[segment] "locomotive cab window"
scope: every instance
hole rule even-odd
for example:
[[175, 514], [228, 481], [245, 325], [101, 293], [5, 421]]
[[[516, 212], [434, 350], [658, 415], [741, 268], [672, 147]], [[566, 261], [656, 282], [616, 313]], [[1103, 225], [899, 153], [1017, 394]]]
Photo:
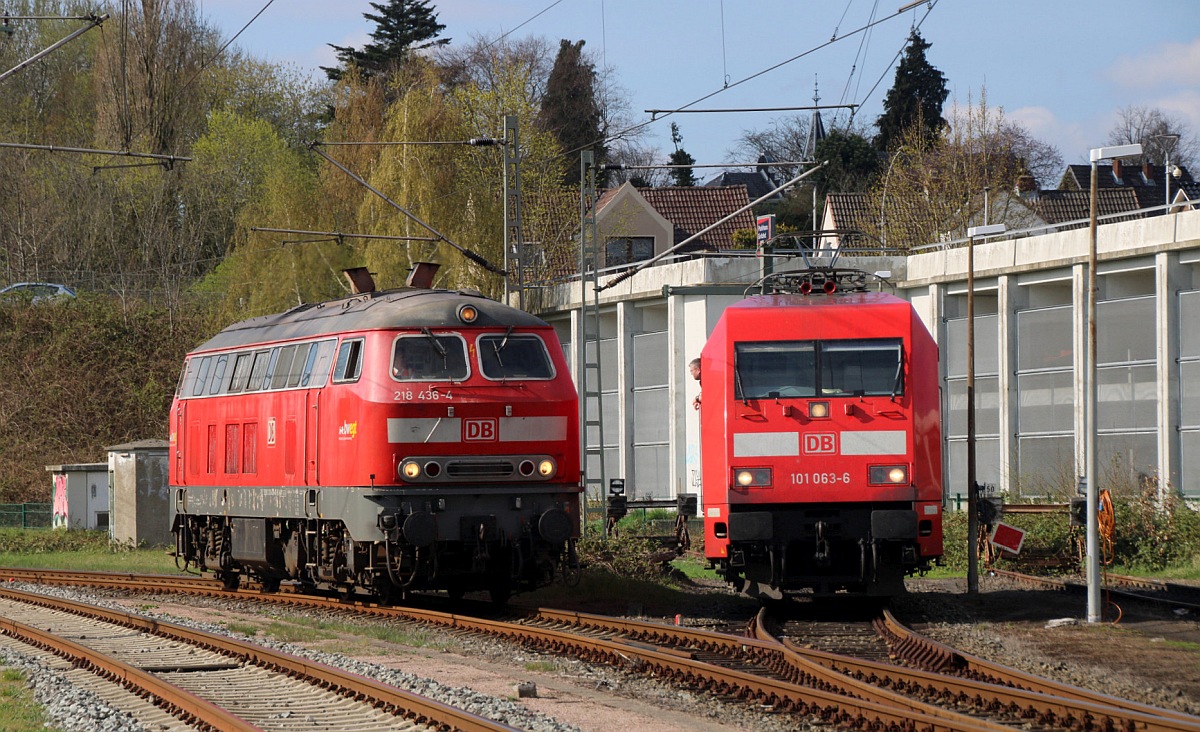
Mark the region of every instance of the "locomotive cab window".
[[745, 342], [736, 344], [734, 377], [736, 399], [760, 399], [810, 397], [817, 395], [816, 352], [816, 343], [808, 341], [783, 341], [779, 342]]
[[466, 358], [465, 342], [458, 335], [434, 335], [431, 331], [418, 335], [399, 336], [394, 343], [391, 367], [392, 378], [398, 381], [464, 381], [469, 373]]
[[483, 375], [488, 378], [498, 380], [514, 378], [525, 379], [550, 379], [554, 377], [554, 369], [545, 345], [541, 339], [534, 335], [495, 334], [481, 336], [478, 340], [478, 351]]
[[355, 339], [342, 342], [339, 348], [333, 376], [333, 383], [345, 383], [357, 381], [361, 372], [363, 339]]
[[821, 344], [820, 370], [822, 394], [837, 396], [842, 395], [865, 396], [891, 396], [903, 394], [902, 345], [900, 339], [863, 339], [825, 342]]
[[744, 342], [735, 344], [734, 388], [737, 399], [772, 399], [823, 396], [894, 396], [904, 394], [902, 344], [901, 339], [859, 339], [855, 340], [823, 341]]

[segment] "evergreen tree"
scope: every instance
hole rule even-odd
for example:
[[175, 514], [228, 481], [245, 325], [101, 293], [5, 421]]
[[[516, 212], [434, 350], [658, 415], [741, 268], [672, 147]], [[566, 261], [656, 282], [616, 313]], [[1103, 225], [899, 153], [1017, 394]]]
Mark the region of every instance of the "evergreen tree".
[[565, 39], [560, 42], [560, 48], [549, 76], [537, 123], [539, 128], [554, 135], [569, 156], [564, 183], [571, 186], [579, 184], [578, 150], [592, 149], [595, 154], [594, 159], [598, 168], [604, 164], [607, 154], [601, 129], [602, 114], [596, 95], [596, 73], [593, 65], [585, 60], [582, 53], [583, 39], [573, 43]]
[[884, 113], [875, 121], [879, 131], [874, 141], [875, 147], [884, 152], [890, 150], [906, 128], [916, 124], [923, 128], [922, 138], [927, 141], [933, 140], [945, 124], [942, 114], [942, 106], [949, 94], [945, 75], [927, 62], [925, 52], [932, 46], [914, 29], [904, 56], [897, 68], [895, 80], [884, 101]]
[[824, 168], [813, 175], [813, 182], [820, 190], [836, 192], [852, 192], [867, 191], [880, 173], [880, 158], [877, 151], [865, 137], [853, 131], [834, 130], [816, 144], [815, 159], [829, 163]]
[[[695, 159], [681, 147], [682, 137], [676, 123], [672, 122], [671, 127], [672, 139], [675, 149], [669, 158], [669, 165], [688, 166], [695, 164]], [[697, 184], [691, 167], [671, 168], [670, 173], [675, 186], [691, 187]]]
[[372, 42], [359, 49], [328, 44], [337, 51], [340, 67], [321, 67], [331, 80], [338, 81], [350, 67], [357, 68], [367, 79], [400, 68], [410, 52], [449, 43], [449, 39], [436, 39], [446, 26], [437, 22], [437, 14], [427, 0], [388, 0], [386, 4], [369, 3], [379, 14], [364, 13], [363, 17], [377, 25], [371, 34]]

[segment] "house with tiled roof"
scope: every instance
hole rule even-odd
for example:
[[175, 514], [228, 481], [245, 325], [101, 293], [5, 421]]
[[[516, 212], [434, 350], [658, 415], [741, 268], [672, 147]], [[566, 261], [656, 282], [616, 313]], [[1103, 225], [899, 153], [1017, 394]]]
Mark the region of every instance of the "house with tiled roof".
[[[746, 186], [749, 198], [756, 201], [766, 196], [787, 181], [788, 177], [781, 177], [778, 168], [772, 164], [778, 162], [768, 153], [763, 153], [757, 160], [758, 164], [753, 171], [746, 172], [734, 171], [724, 171], [703, 184], [704, 187], [725, 187], [739, 185]], [[771, 201], [781, 201], [784, 197], [783, 192], [777, 192], [766, 200]]]
[[[1173, 165], [1170, 178], [1164, 176], [1164, 166], [1146, 162], [1140, 166], [1123, 163], [1119, 158], [1107, 163], [1097, 163], [1097, 191], [1116, 189], [1132, 191], [1139, 205], [1132, 210], [1164, 206], [1169, 195], [1174, 203], [1175, 196], [1170, 193], [1179, 191], [1199, 193], [1198, 186], [1189, 171], [1183, 166]], [[1058, 190], [1090, 191], [1091, 164], [1073, 164], [1068, 166]], [[1189, 200], [1196, 201], [1196, 196], [1192, 195]], [[1152, 214], [1160, 215], [1162, 211]]]
[[[1055, 230], [1065, 230], [1089, 226], [1091, 206], [1090, 189], [1080, 190], [1043, 190], [1038, 192], [1032, 201], [1034, 209], [1043, 220]], [[1105, 221], [1123, 221], [1146, 217], [1146, 212], [1138, 212], [1143, 206], [1134, 189], [1113, 187], [1103, 188], [1097, 187], [1097, 217], [1108, 217]]]
[[[929, 209], [912, 201], [892, 198], [882, 207], [879, 199], [867, 193], [829, 193], [826, 197], [818, 248], [848, 250], [861, 253], [888, 250], [906, 250], [940, 241], [949, 241], [965, 238], [967, 227], [1002, 222], [1010, 231], [1045, 226], [1047, 222], [1025, 197], [1016, 192], [1003, 191], [976, 202], [978, 207], [968, 218], [967, 223], [945, 224], [943, 228], [930, 219]], [[931, 239], [930, 231], [936, 231], [936, 238]]]
[[[640, 188], [626, 182], [620, 188], [606, 190], [596, 203], [597, 227], [605, 258], [600, 267], [609, 267], [651, 259], [749, 205], [750, 199], [745, 185], [719, 186]], [[755, 229], [755, 216], [748, 209], [737, 214], [688, 243], [680, 252], [715, 251], [729, 250], [734, 247], [733, 235], [738, 229]]]

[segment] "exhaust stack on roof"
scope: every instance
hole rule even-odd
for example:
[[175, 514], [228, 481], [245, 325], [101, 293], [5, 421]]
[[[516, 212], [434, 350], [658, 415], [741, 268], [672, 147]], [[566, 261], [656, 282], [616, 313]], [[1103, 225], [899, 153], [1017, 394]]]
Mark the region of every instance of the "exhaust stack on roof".
[[406, 285], [410, 287], [425, 289], [431, 289], [435, 275], [440, 266], [439, 264], [430, 262], [414, 262], [412, 269], [406, 281]]
[[356, 267], [343, 270], [343, 274], [350, 283], [352, 294], [356, 295], [374, 292], [376, 288], [373, 278], [366, 267]]

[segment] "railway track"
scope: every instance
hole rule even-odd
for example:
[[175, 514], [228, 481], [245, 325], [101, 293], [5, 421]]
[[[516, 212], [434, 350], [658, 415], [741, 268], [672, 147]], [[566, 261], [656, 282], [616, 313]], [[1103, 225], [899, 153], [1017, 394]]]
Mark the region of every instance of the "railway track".
[[254, 730], [362, 730], [366, 732], [389, 730], [460, 730], [477, 732], [512, 731], [512, 727], [340, 670], [222, 636], [166, 622], [40, 594], [0, 588], [0, 630], [7, 638], [51, 654], [72, 667], [82, 668], [124, 690], [104, 689], [98, 693], [162, 729], [190, 729], [248, 732]]
[[[780, 629], [780, 642], [798, 657], [827, 667], [852, 678], [932, 704], [960, 710], [977, 718], [983, 718], [1008, 726], [1032, 726], [1037, 729], [1088, 729], [1098, 725], [1100, 729], [1159, 730], [1200, 730], [1200, 718], [1093, 692], [1033, 675], [960, 652], [909, 629], [884, 608], [872, 619], [852, 623], [837, 620], [834, 624], [840, 652], [816, 649], [808, 641], [816, 631], [793, 622], [784, 622]], [[874, 646], [863, 639], [872, 636], [888, 644], [893, 663], [859, 656], [854, 648]], [[763, 616], [759, 622], [760, 634], [770, 638], [774, 622]], [[798, 629], [806, 631], [801, 637], [787, 637]], [[846, 637], [855, 639], [850, 645], [845, 642]]]
[[[773, 622], [762, 616], [752, 625], [754, 637], [633, 620], [546, 609], [515, 611], [502, 617], [465, 613], [461, 604], [455, 612], [314, 598], [285, 592], [264, 594], [247, 588], [233, 593], [203, 580], [188, 579], [179, 592], [317, 608], [437, 626], [455, 631], [504, 639], [543, 653], [564, 655], [657, 678], [718, 697], [754, 703], [777, 713], [800, 715], [814, 723], [861, 729], [994, 730], [1018, 727], [1041, 730], [1066, 729], [1200, 730], [1200, 719], [1059, 685], [976, 659], [912, 633], [885, 613], [859, 625], [842, 619], [833, 627], [813, 620], [788, 626], [776, 638]], [[51, 573], [31, 570], [23, 577], [9, 576], [30, 581], [105, 586], [103, 573]], [[115, 586], [149, 592], [173, 591], [161, 576], [117, 575]], [[890, 654], [904, 659], [905, 667], [887, 661]]]
[[[1200, 614], [1200, 587], [1147, 578], [1108, 573], [1104, 573], [1102, 589], [1109, 594]], [[998, 576], [1028, 585], [1074, 592], [1085, 592], [1087, 588], [1086, 581], [1073, 579], [1044, 577], [1015, 571], [993, 568], [988, 570]]]

